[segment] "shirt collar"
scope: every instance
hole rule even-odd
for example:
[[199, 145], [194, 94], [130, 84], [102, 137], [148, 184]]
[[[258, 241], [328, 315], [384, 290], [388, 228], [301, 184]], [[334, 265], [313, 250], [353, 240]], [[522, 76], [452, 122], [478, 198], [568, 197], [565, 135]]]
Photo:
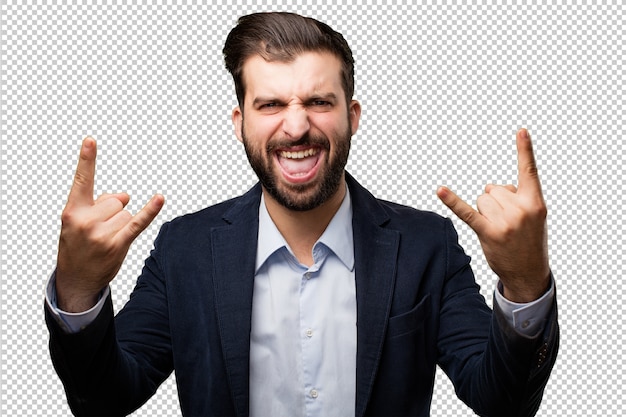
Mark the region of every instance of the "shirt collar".
[[[346, 184], [346, 193], [340, 207], [331, 220], [325, 231], [315, 244], [314, 248], [321, 243], [332, 251], [351, 272], [354, 267], [354, 253], [351, 200], [349, 190]], [[277, 251], [284, 247], [291, 251], [286, 241], [275, 225], [268, 212], [262, 194], [259, 209], [259, 231], [258, 235], [255, 274], [267, 260], [271, 256]]]

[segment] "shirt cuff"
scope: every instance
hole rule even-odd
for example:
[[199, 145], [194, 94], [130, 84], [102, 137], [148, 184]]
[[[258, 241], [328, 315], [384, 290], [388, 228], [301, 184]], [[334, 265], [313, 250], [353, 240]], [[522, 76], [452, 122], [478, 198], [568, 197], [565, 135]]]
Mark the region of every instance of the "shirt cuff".
[[77, 333], [93, 322], [100, 312], [105, 303], [106, 299], [110, 292], [110, 287], [107, 286], [99, 295], [99, 299], [95, 306], [84, 312], [74, 313], [66, 312], [58, 308], [56, 288], [56, 270], [49, 279], [46, 285], [46, 303], [49, 309], [59, 326], [67, 333]]
[[518, 303], [510, 301], [503, 296], [503, 284], [499, 281], [495, 293], [495, 299], [510, 325], [520, 334], [531, 337], [534, 336], [540, 332], [551, 309], [555, 294], [555, 286], [554, 281], [552, 278], [549, 290], [543, 296], [536, 300], [529, 303]]

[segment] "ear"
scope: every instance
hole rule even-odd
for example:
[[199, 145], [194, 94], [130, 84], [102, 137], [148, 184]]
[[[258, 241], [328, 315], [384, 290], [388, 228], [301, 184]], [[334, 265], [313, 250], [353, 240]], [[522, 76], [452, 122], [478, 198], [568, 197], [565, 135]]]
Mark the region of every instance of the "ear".
[[243, 115], [239, 105], [233, 109], [232, 114], [232, 120], [235, 134], [238, 140], [243, 143], [243, 136], [242, 132], [243, 126]]
[[349, 120], [350, 122], [352, 135], [354, 135], [358, 129], [361, 113], [361, 107], [360, 103], [356, 100], [352, 100], [349, 107]]

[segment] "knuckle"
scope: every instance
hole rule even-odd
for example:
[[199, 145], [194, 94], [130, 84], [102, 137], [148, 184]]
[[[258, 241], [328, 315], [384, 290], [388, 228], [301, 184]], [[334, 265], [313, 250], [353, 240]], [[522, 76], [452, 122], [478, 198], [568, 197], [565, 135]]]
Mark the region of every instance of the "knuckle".
[[533, 177], [538, 177], [538, 169], [535, 163], [531, 162], [532, 163], [528, 163], [526, 167], [526, 172], [528, 176]]
[[89, 184], [91, 179], [80, 170], [77, 170], [75, 174], [74, 181], [75, 184], [79, 186], [84, 186]]
[[127, 226], [129, 234], [134, 237], [136, 237], [143, 231], [143, 227], [135, 220], [134, 221], [130, 221]]
[[94, 220], [75, 211], [71, 210], [64, 210], [61, 216], [62, 228], [71, 230], [74, 234], [85, 236], [89, 236], [93, 231], [95, 226], [95, 222]]
[[476, 205], [478, 208], [487, 206], [492, 199], [492, 197], [488, 194], [483, 194], [479, 196], [478, 196], [476, 200]]
[[93, 227], [85, 236], [84, 244], [89, 247], [90, 251], [101, 254], [104, 256], [109, 256], [116, 251], [116, 246], [113, 237], [113, 231], [101, 224], [100, 227]]
[[105, 249], [109, 247], [111, 240], [109, 234], [102, 230], [94, 230], [90, 236], [89, 240], [90, 244], [96, 247], [103, 248]]
[[89, 219], [86, 219], [75, 222], [73, 227], [76, 232], [80, 235], [86, 236], [88, 239], [93, 240], [94, 233], [95, 227], [95, 222]]
[[477, 214], [479, 214], [477, 212], [470, 210], [468, 210], [461, 213], [460, 212], [460, 216], [466, 223], [470, 224], [472, 224], [475, 222]]
[[534, 200], [527, 203], [523, 211], [525, 218], [532, 219], [539, 219], [543, 220], [547, 218], [548, 211], [545, 202], [541, 199], [537, 200]]
[[81, 210], [75, 209], [68, 205], [61, 213], [61, 221], [63, 226], [70, 227], [74, 229], [81, 230], [87, 230], [92, 227], [93, 223], [90, 219], [85, 216], [85, 212]]
[[95, 203], [98, 204], [104, 201], [105, 201], [110, 198], [111, 194], [107, 193], [100, 194], [97, 198]]
[[73, 223], [74, 221], [75, 215], [73, 211], [68, 207], [66, 206], [64, 210], [62, 211], [61, 215], [61, 219], [62, 225], [68, 225]]
[[544, 221], [547, 219], [548, 211], [545, 205], [540, 205], [535, 207], [535, 209], [533, 213], [533, 217], [539, 220]]
[[110, 206], [112, 210], [118, 211], [122, 211], [124, 206], [123, 205], [121, 201], [116, 198], [108, 198], [104, 201], [106, 204], [105, 208]]
[[133, 216], [132, 215], [128, 210], [121, 210], [119, 213], [119, 214], [123, 220], [125, 220], [127, 223], [131, 221]]
[[499, 234], [500, 238], [503, 242], [508, 242], [513, 238], [515, 237], [518, 231], [517, 227], [511, 224], [506, 223], [501, 229]]

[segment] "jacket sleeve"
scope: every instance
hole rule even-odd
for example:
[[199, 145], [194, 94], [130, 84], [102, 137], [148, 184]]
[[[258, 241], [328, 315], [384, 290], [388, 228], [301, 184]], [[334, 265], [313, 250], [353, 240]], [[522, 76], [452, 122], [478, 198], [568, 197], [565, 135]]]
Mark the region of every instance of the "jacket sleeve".
[[114, 318], [111, 294], [107, 299], [102, 309], [94, 321], [78, 333], [69, 334], [62, 329], [46, 305], [45, 316], [50, 335], [49, 347], [53, 364], [64, 386], [70, 408], [75, 415], [104, 416], [127, 415], [145, 403], [173, 370], [167, 303], [165, 293], [165, 282], [159, 262], [159, 239], [157, 238], [154, 249], [146, 262], [130, 300], [121, 312]]
[[442, 293], [438, 345], [439, 364], [452, 381], [458, 397], [481, 416], [523, 416], [534, 415], [539, 408], [545, 387], [557, 355], [559, 340], [559, 331], [557, 316], [556, 298], [540, 332], [531, 338], [520, 334], [510, 325], [495, 301], [492, 314], [479, 292], [467, 257], [457, 242], [458, 237], [450, 221], [446, 221], [447, 242], [446, 277]]

